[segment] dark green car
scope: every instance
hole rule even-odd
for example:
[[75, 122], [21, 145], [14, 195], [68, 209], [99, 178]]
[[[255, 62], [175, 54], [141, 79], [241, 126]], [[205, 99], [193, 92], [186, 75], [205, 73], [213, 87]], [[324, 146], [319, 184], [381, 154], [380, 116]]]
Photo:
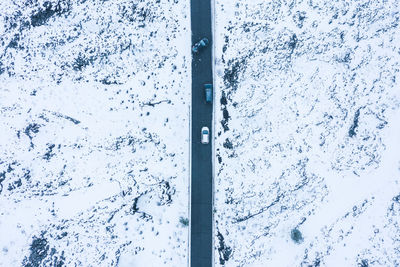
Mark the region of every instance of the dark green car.
[[212, 103], [213, 96], [212, 89], [212, 84], [204, 84], [205, 94], [206, 103]]
[[199, 53], [200, 50], [208, 46], [209, 42], [209, 41], [206, 37], [202, 38], [199, 42], [195, 43], [192, 47], [192, 52], [195, 53]]

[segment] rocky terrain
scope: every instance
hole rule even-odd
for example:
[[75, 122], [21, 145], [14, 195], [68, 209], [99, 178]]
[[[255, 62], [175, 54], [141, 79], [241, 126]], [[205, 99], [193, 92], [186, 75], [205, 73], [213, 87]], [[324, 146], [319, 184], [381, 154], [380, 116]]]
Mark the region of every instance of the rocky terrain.
[[399, 89], [400, 45], [400, 6], [398, 1], [235, 1], [217, 0], [215, 4], [215, 22], [216, 88], [222, 88], [216, 91], [215, 138], [215, 266], [400, 266], [399, 218], [400, 137], [400, 93]]
[[34, 0], [16, 1], [9, 0], [0, 2], [0, 137], [0, 266], [144, 266], [186, 266], [188, 259], [188, 213], [189, 145], [190, 61], [190, 40], [189, 17], [189, 1], [152, 0], [148, 1], [56, 0], [48, 1]]

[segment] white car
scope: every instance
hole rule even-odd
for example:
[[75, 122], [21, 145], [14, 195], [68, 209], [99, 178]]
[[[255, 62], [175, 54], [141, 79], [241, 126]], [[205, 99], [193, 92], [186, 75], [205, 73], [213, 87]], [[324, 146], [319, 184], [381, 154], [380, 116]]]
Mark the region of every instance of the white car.
[[207, 127], [202, 127], [201, 132], [201, 143], [204, 144], [208, 144], [209, 142], [209, 137], [210, 133], [209, 132], [209, 128]]

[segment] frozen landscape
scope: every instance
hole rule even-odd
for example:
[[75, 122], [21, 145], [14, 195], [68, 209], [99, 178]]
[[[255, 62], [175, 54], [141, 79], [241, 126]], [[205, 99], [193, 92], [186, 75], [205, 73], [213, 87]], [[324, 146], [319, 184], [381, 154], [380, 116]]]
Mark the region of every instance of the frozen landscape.
[[[23, 0], [0, 0], [0, 197], [0, 266], [188, 266], [189, 138], [191, 93], [190, 0]], [[276, 267], [309, 266], [400, 266], [400, 2], [395, 0], [337, 1], [215, 0], [215, 109], [214, 244], [215, 266], [272, 266]]]
[[30, 0], [20, 1], [8, 0], [0, 2], [0, 156], [0, 266], [187, 266], [188, 258], [189, 113], [190, 97], [190, 54], [189, 1], [156, 0], [144, 1], [61, 0], [55, 1]]
[[215, 0], [215, 78], [216, 82], [215, 121], [215, 266], [400, 266], [400, 86], [400, 2], [395, 0], [383, 1], [340, 1], [313, 0], [303, 1], [255, 0], [243, 1]]

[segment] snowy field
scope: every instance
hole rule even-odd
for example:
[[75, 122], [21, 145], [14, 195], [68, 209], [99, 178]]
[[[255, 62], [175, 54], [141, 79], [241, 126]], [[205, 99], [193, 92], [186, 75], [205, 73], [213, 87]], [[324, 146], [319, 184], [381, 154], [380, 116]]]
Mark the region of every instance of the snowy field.
[[309, 0], [305, 1], [253, 0], [242, 1], [216, 0], [215, 7], [216, 88], [222, 88], [216, 91], [215, 138], [215, 262], [216, 266], [332, 266], [400, 266], [400, 60], [400, 2], [395, 0], [345, 1]]
[[186, 266], [188, 261], [188, 187], [190, 76], [190, 38], [189, 0], [114, 1], [94, 0], [26, 0], [22, 1], [4, 0], [0, 2], [0, 136], [0, 266]]

